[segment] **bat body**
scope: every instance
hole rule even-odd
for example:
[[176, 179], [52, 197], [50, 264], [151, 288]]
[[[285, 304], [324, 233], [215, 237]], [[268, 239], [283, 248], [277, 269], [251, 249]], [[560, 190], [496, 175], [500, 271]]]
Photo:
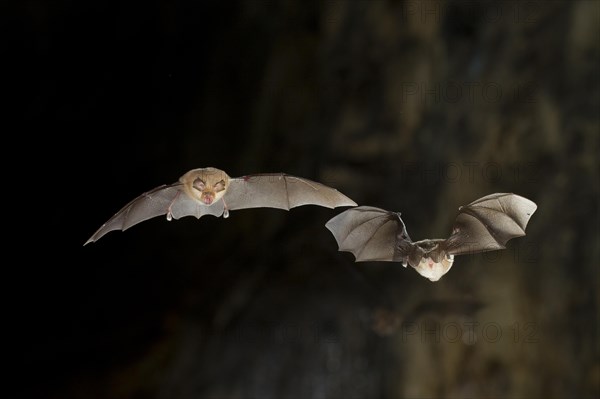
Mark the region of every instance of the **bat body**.
[[332, 208], [343, 206], [357, 206], [354, 201], [332, 188], [310, 180], [284, 174], [258, 174], [235, 178], [229, 177], [224, 171], [211, 167], [191, 170], [185, 174], [174, 184], [160, 186], [139, 196], [124, 207], [96, 231], [85, 244], [96, 241], [109, 232], [115, 230], [125, 230], [138, 223], [157, 216], [166, 215], [167, 220], [177, 219], [187, 216], [201, 217], [207, 215], [229, 217], [229, 210], [263, 207], [275, 208], [288, 210], [295, 207], [309, 204]]
[[357, 261], [388, 261], [401, 262], [405, 266], [410, 265], [422, 275], [432, 281], [437, 281], [451, 268], [455, 255], [459, 255], [504, 249], [507, 241], [515, 237], [524, 236], [527, 223], [537, 208], [535, 203], [523, 197], [508, 193], [497, 193], [486, 196], [460, 208], [450, 237], [446, 239], [429, 239], [413, 242], [410, 238], [399, 213], [387, 211], [379, 208], [363, 206], [350, 209], [331, 219], [326, 226], [333, 234], [341, 251], [352, 252]]

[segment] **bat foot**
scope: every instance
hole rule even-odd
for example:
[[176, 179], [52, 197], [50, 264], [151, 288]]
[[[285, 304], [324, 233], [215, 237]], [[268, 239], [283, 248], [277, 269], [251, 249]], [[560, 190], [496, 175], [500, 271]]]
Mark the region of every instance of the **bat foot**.
[[177, 191], [176, 195], [175, 196], [169, 205], [166, 216], [167, 221], [171, 221], [173, 218], [172, 211], [171, 209], [173, 205], [178, 198], [181, 192], [182, 191]]
[[226, 203], [224, 199], [223, 200], [224, 209], [223, 214], [223, 218], [228, 218], [229, 216], [229, 211]]

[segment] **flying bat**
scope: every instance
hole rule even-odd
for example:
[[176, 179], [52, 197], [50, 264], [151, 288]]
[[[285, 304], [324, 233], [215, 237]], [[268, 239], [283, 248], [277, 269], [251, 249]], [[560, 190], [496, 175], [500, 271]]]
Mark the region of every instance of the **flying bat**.
[[281, 173], [275, 174], [255, 174], [231, 179], [224, 171], [210, 167], [191, 170], [185, 174], [174, 184], [160, 186], [139, 196], [126, 205], [96, 231], [84, 245], [96, 241], [109, 232], [115, 230], [125, 230], [143, 221], [165, 214], [168, 221], [188, 216], [200, 217], [207, 215], [228, 218], [230, 210], [264, 207], [288, 210], [295, 207], [312, 204], [330, 208], [357, 205], [354, 201], [332, 188], [310, 180]]
[[361, 206], [344, 211], [327, 222], [326, 226], [336, 239], [340, 251], [352, 252], [357, 261], [386, 261], [401, 262], [405, 268], [408, 264], [416, 269], [418, 273], [432, 281], [437, 281], [450, 269], [454, 261], [454, 255], [469, 254], [504, 249], [506, 244], [511, 238], [524, 236], [527, 223], [538, 207], [535, 203], [523, 197], [510, 193], [497, 193], [486, 196], [459, 208], [459, 213], [454, 223], [451, 235], [446, 239], [427, 239], [414, 242], [410, 239], [405, 225], [398, 213], [368, 206]]

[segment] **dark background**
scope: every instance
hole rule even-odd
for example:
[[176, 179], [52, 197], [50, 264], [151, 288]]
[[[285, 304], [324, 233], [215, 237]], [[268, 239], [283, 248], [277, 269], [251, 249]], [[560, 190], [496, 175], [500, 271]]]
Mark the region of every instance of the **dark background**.
[[[29, 162], [37, 171], [25, 173], [28, 190], [35, 190], [37, 220], [21, 222], [14, 234], [30, 243], [17, 268], [16, 320], [11, 325], [19, 336], [17, 368], [25, 373], [19, 389], [23, 396], [62, 398], [389, 398], [487, 397], [532, 398], [598, 397], [600, 390], [598, 185], [600, 126], [600, 4], [595, 1], [494, 2], [454, 1], [372, 1], [121, 2], [29, 1], [20, 3], [14, 46], [27, 52], [24, 120]], [[351, 254], [337, 252], [336, 242], [323, 225], [341, 211], [307, 206], [287, 212], [270, 209], [236, 211], [226, 220], [209, 217], [168, 222], [160, 217], [82, 248], [88, 237], [125, 203], [146, 190], [173, 181], [189, 169], [215, 165], [233, 176], [259, 172], [287, 172], [334, 186], [358, 202], [401, 212], [413, 239], [446, 237], [459, 206], [492, 192], [516, 192], [538, 203], [525, 237], [510, 242], [506, 251], [457, 258], [452, 270], [436, 284], [395, 263], [354, 263]]]

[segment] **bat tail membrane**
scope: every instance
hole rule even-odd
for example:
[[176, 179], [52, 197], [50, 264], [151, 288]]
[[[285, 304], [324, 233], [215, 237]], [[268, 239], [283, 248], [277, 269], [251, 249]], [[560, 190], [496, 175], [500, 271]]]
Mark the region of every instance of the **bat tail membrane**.
[[353, 253], [357, 261], [397, 261], [395, 252], [397, 235], [399, 227], [399, 218], [397, 214], [373, 207], [361, 206], [344, 211], [327, 222], [326, 226], [332, 233], [338, 244], [339, 250]]
[[170, 212], [174, 219], [179, 219], [188, 216], [193, 216], [198, 219], [206, 215], [210, 215], [218, 217], [224, 214], [225, 209], [223, 199], [220, 199], [209, 206], [192, 199], [184, 192], [180, 191], [178, 196], [173, 201], [170, 210]]

